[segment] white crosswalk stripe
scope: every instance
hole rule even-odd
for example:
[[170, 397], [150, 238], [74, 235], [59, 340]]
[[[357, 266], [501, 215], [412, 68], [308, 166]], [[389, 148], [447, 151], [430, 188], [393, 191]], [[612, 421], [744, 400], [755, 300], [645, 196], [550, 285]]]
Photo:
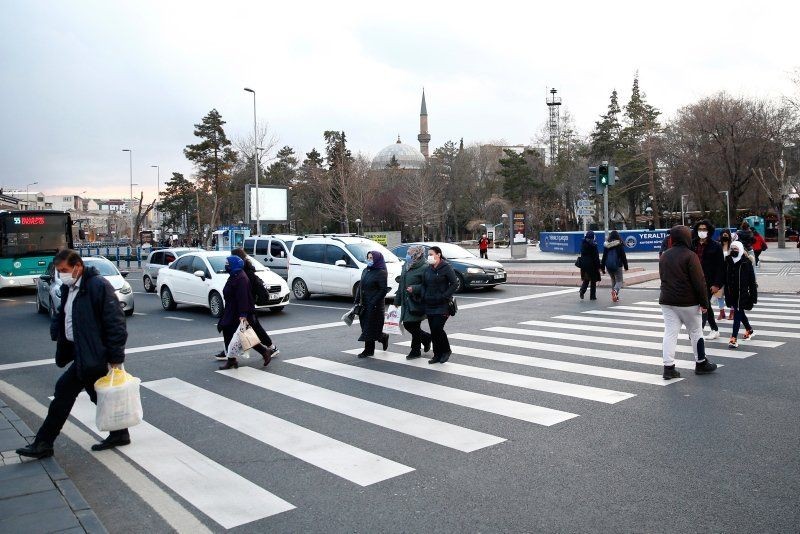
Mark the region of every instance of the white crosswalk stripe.
[[[757, 308], [753, 311], [747, 311], [746, 314], [748, 318], [752, 317], [762, 319], [769, 319], [775, 322], [776, 326], [782, 326], [781, 320], [790, 320], [794, 321], [794, 318], [783, 317], [777, 314], [760, 313]], [[644, 305], [635, 306], [629, 305], [623, 306], [615, 306], [613, 310], [633, 311], [657, 313], [658, 316], [661, 316], [661, 311], [660, 307], [656, 307]]]
[[371, 453], [292, 423], [175, 378], [145, 382], [143, 386], [210, 418], [310, 464], [362, 486], [366, 486], [413, 471], [414, 469]]
[[[777, 316], [784, 315], [800, 315], [800, 309], [781, 308], [767, 304], [763, 304], [760, 299], [758, 304], [755, 306], [753, 311], [758, 312], [772, 313]], [[655, 306], [660, 308], [658, 303], [647, 301], [642, 302], [636, 302], [635, 305], [640, 306]]]
[[577, 414], [552, 409], [534, 405], [426, 382], [314, 357], [302, 357], [285, 361], [287, 363], [382, 387], [436, 400], [546, 426], [557, 424], [578, 416]]
[[[293, 509], [293, 505], [267, 491], [236, 473], [226, 468], [145, 421], [129, 430], [133, 444], [115, 449], [127, 457], [224, 528], [229, 529]], [[95, 425], [96, 408], [87, 395], [81, 393], [70, 414], [100, 437], [100, 433]]]
[[[376, 352], [373, 359], [382, 360], [423, 369], [433, 372], [439, 372], [474, 378], [485, 381], [584, 399], [613, 404], [635, 396], [634, 394], [599, 388], [545, 379], [455, 363], [432, 366], [424, 359], [405, 360], [405, 355], [391, 352]], [[343, 352], [351, 354], [357, 354], [361, 348]]]
[[772, 302], [777, 303], [785, 307], [787, 306], [792, 307], [800, 307], [800, 299], [785, 298], [775, 297], [771, 297], [759, 296], [759, 302]]

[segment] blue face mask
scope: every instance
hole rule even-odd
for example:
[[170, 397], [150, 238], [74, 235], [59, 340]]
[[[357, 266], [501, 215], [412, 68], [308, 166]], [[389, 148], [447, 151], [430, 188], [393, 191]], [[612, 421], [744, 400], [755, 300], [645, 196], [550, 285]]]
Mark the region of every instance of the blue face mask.
[[372, 267], [374, 264], [373, 260], [368, 260], [367, 262], [367, 266], [370, 267]]
[[412, 259], [412, 256], [409, 254], [408, 253], [405, 257], [406, 262], [411, 263]]

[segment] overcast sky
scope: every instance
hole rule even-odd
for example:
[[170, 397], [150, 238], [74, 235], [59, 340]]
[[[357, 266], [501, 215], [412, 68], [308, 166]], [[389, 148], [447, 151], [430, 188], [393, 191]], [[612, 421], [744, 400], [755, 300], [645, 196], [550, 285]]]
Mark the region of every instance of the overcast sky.
[[509, 144], [531, 143], [539, 134], [547, 116], [546, 89], [555, 86], [582, 133], [588, 133], [607, 105], [611, 90], [616, 88], [624, 105], [636, 69], [649, 101], [669, 117], [680, 107], [719, 90], [774, 99], [793, 91], [788, 74], [800, 65], [798, 37], [799, 4], [784, 1], [600, 2], [596, 1], [526, 2], [407, 1], [328, 2], [69, 1], [0, 0], [0, 185], [8, 190], [38, 181], [32, 188], [50, 194], [87, 192], [85, 196], [129, 196], [128, 155], [121, 148], [133, 148], [134, 179], [151, 199], [156, 190], [156, 170], [149, 165], [161, 165], [162, 184], [173, 170], [192, 175], [181, 150], [194, 141], [193, 126], [213, 107], [221, 112], [230, 139], [252, 132], [252, 96], [241, 89], [246, 86], [257, 90], [259, 120], [268, 122], [280, 145], [291, 145], [301, 155], [315, 147], [321, 151], [323, 130], [345, 130], [353, 151], [373, 155], [400, 135], [403, 141], [416, 146], [421, 89], [426, 89], [432, 150], [450, 139], [467, 143], [503, 140]]

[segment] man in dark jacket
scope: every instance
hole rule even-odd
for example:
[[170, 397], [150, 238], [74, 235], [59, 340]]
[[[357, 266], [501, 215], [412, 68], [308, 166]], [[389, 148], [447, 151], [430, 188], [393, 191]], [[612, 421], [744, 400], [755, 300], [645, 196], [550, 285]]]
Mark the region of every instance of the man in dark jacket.
[[[53, 452], [53, 443], [63, 427], [80, 392], [85, 389], [93, 403], [98, 401], [94, 386], [95, 381], [106, 375], [110, 367], [120, 367], [124, 362], [127, 334], [124, 314], [111, 284], [93, 267], [85, 267], [80, 255], [73, 250], [65, 249], [56, 254], [53, 263], [62, 282], [61, 304], [51, 326], [51, 337], [57, 342], [56, 355], [56, 364], [61, 367], [71, 364], [56, 383], [54, 397], [50, 404], [47, 415], [32, 444], [16, 450], [18, 455], [39, 458], [51, 456]], [[92, 450], [99, 451], [129, 444], [130, 438], [127, 428], [110, 432], [108, 438], [92, 446]]]
[[[718, 292], [724, 284], [725, 271], [724, 262], [724, 256], [721, 245], [712, 238], [715, 228], [708, 219], [697, 222], [694, 227], [692, 247], [700, 260], [706, 284], [709, 302], [712, 295]], [[706, 321], [710, 325], [711, 331], [707, 339], [712, 340], [720, 337], [713, 309], [709, 306], [702, 318], [702, 327], [705, 327]]]
[[696, 363], [695, 374], [706, 374], [714, 371], [718, 365], [709, 362], [705, 355], [704, 342], [702, 334], [701, 316], [709, 307], [707, 288], [700, 260], [691, 248], [691, 231], [687, 226], [675, 225], [670, 232], [672, 246], [663, 253], [659, 261], [659, 270], [661, 285], [659, 302], [661, 306], [665, 325], [663, 345], [663, 355], [664, 365], [663, 378], [667, 380], [681, 376], [675, 368], [674, 356], [681, 325], [685, 325], [690, 339]]

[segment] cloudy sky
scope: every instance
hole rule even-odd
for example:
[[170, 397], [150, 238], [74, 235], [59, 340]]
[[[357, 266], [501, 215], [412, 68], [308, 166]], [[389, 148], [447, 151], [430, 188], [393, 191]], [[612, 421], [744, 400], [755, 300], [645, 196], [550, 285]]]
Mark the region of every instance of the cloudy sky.
[[193, 127], [212, 107], [221, 111], [230, 138], [242, 137], [252, 130], [252, 96], [241, 89], [246, 86], [257, 90], [259, 120], [267, 122], [280, 143], [303, 153], [321, 145], [324, 129], [345, 130], [353, 150], [372, 155], [400, 135], [403, 141], [416, 145], [421, 89], [426, 88], [432, 147], [463, 137], [466, 143], [503, 140], [511, 145], [534, 141], [546, 120], [545, 91], [555, 86], [582, 133], [588, 133], [607, 105], [612, 88], [626, 101], [636, 69], [649, 101], [670, 116], [680, 107], [716, 91], [777, 99], [793, 90], [789, 75], [800, 63], [797, 33], [800, 5], [786, 1], [560, 2], [375, 1], [265, 2], [0, 0], [0, 185], [7, 190], [37, 181], [35, 188], [49, 194], [89, 192], [85, 196], [128, 196], [128, 148], [133, 149], [134, 179], [151, 199], [156, 190], [156, 170], [149, 165], [160, 165], [162, 178], [175, 171], [192, 174], [181, 150], [194, 140]]

